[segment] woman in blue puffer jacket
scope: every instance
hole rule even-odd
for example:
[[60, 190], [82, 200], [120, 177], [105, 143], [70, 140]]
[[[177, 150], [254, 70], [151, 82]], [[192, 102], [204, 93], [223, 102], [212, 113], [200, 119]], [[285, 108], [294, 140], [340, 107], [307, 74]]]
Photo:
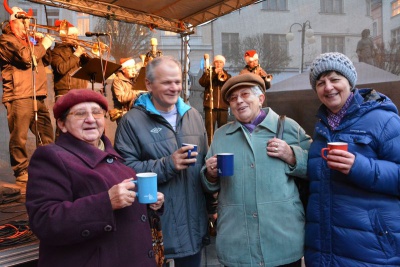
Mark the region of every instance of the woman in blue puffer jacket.
[[[316, 125], [312, 144], [309, 151], [308, 174], [310, 181], [310, 195], [307, 211], [306, 236], [306, 249], [305, 258], [307, 267], [336, 266], [367, 266], [371, 267], [384, 266], [400, 266], [400, 120], [397, 109], [390, 99], [372, 89], [355, 89], [357, 74], [352, 62], [344, 55], [336, 52], [322, 54], [313, 61], [310, 72], [310, 82], [322, 104], [317, 114], [319, 121]], [[325, 161], [321, 156], [321, 149], [327, 146], [327, 142], [348, 142], [348, 151], [331, 149]]]

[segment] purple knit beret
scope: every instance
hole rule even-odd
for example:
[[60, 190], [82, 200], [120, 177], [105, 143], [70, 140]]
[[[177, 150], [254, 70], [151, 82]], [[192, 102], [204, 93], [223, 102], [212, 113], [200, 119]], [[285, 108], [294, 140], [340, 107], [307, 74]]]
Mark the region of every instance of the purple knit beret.
[[56, 102], [53, 109], [54, 116], [56, 120], [61, 117], [62, 114], [75, 105], [80, 103], [87, 102], [94, 102], [99, 104], [104, 110], [108, 111], [108, 104], [107, 100], [101, 93], [88, 89], [72, 89], [66, 94], [60, 97]]

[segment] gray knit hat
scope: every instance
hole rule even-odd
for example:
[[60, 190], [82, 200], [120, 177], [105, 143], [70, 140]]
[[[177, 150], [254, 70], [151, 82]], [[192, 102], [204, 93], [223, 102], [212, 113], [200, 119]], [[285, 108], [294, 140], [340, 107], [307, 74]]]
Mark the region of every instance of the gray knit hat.
[[314, 92], [316, 89], [316, 82], [318, 78], [323, 72], [330, 71], [336, 71], [343, 75], [349, 82], [352, 90], [355, 87], [357, 79], [357, 73], [355, 68], [353, 64], [350, 59], [346, 56], [338, 52], [331, 52], [322, 54], [315, 59], [314, 60], [311, 65], [310, 74], [310, 83]]

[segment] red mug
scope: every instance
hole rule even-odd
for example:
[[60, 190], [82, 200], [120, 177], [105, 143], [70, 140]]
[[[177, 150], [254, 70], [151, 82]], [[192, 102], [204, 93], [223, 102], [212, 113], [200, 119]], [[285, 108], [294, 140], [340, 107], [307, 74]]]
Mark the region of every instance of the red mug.
[[322, 148], [321, 151], [321, 155], [323, 159], [327, 160], [327, 157], [325, 155], [325, 151], [328, 151], [329, 154], [329, 150], [336, 149], [347, 151], [348, 151], [348, 144], [344, 142], [332, 142], [328, 143], [328, 148]]

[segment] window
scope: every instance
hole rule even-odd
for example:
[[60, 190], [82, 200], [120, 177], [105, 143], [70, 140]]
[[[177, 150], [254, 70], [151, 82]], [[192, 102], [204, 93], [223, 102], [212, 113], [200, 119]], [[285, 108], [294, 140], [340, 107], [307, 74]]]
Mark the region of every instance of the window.
[[222, 54], [224, 54], [227, 59], [237, 57], [238, 54], [239, 56], [239, 33], [221, 33], [222, 45]]
[[266, 0], [262, 2], [262, 9], [270, 11], [286, 11], [287, 9], [287, 0]]
[[59, 17], [59, 9], [49, 9], [51, 8], [47, 9], [47, 25], [51, 26], [55, 26], [55, 21], [59, 19], [60, 15]]
[[272, 53], [279, 54], [285, 56], [289, 55], [288, 54], [288, 42], [286, 39], [286, 35], [284, 34], [265, 34], [263, 35], [264, 41], [264, 48], [269, 51], [265, 51], [268, 53]]
[[77, 23], [76, 27], [77, 27], [79, 32], [79, 36], [81, 36], [85, 35], [85, 32], [90, 31], [90, 17], [88, 14], [82, 13], [77, 13]]
[[167, 36], [173, 36], [171, 37], [177, 36], [177, 33], [168, 31], [164, 31], [164, 35]]
[[373, 22], [372, 29], [372, 37], [376, 37], [378, 34], [378, 29], [377, 22]]
[[344, 53], [345, 39], [344, 37], [330, 36], [322, 36], [321, 41], [321, 49], [322, 53], [331, 52], [337, 52]]
[[366, 0], [366, 14], [367, 16], [371, 16], [371, 0]]
[[343, 13], [343, 1], [341, 0], [321, 0], [321, 12], [324, 13], [330, 13], [339, 14]]
[[400, 44], [400, 27], [391, 31], [391, 36], [392, 40], [393, 40], [397, 43], [395, 44]]
[[392, 17], [396, 16], [396, 15], [400, 14], [400, 0], [396, 0], [397, 1], [393, 1], [391, 4], [392, 12]]

